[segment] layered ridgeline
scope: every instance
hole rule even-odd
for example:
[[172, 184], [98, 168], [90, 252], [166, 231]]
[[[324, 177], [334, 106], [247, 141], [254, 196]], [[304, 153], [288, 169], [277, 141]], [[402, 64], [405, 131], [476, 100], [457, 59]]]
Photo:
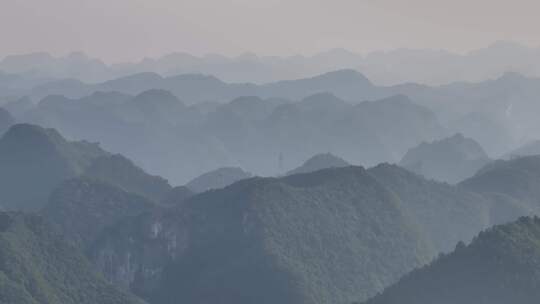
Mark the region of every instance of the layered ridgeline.
[[87, 142], [70, 142], [66, 140], [56, 131], [52, 129], [45, 129], [38, 126], [26, 124], [18, 124], [10, 128], [0, 140], [0, 183], [3, 189], [0, 193], [0, 205], [5, 209], [38, 209], [45, 202], [52, 189], [65, 180], [83, 173], [94, 159], [107, 154], [98, 145]]
[[483, 168], [474, 176], [460, 183], [461, 187], [489, 196], [494, 197], [499, 203], [500, 210], [498, 214], [513, 211], [522, 215], [537, 214], [540, 212], [540, 189], [538, 186], [540, 183], [540, 156], [525, 156], [527, 157], [517, 158], [510, 160], [500, 160], [492, 163]]
[[221, 167], [240, 167], [257, 175], [268, 176], [283, 174], [284, 168], [293, 168], [310, 157], [322, 151], [330, 151], [353, 163], [372, 165], [385, 161], [398, 161], [410, 147], [445, 136], [446, 132], [432, 112], [402, 95], [365, 103], [361, 98], [352, 104], [325, 92], [306, 97], [298, 97], [298, 101], [272, 98], [240, 97], [225, 103], [208, 103], [186, 106], [183, 101], [164, 91], [151, 89], [136, 96], [114, 93], [96, 93], [80, 99], [70, 99], [60, 96], [50, 96], [44, 99], [34, 108], [25, 112], [22, 119], [42, 125], [55, 128], [70, 138], [82, 138], [100, 143], [107, 150], [124, 155], [139, 164], [148, 171], [166, 178], [176, 184], [184, 184], [194, 177]]
[[5, 109], [0, 107], [0, 136], [1, 136], [16, 122], [14, 117], [6, 110]]
[[323, 154], [318, 154], [305, 161], [302, 165], [294, 169], [287, 172], [286, 175], [290, 175], [304, 173], [308, 173], [316, 171], [323, 169], [345, 167], [350, 166], [350, 164], [341, 158], [334, 155], [330, 153]]
[[218, 189], [223, 188], [232, 184], [238, 181], [252, 177], [252, 174], [241, 169], [237, 167], [224, 167], [203, 174], [195, 178], [186, 184], [185, 187], [186, 187], [193, 192], [199, 193], [214, 189]]
[[121, 155], [118, 154], [114, 155], [109, 155], [100, 157], [94, 160], [88, 168], [84, 171], [84, 176], [112, 184], [126, 191], [138, 194], [156, 201], [161, 201], [172, 188], [166, 180], [158, 176], [154, 176], [150, 175], [136, 165], [130, 160]]
[[395, 165], [382, 164], [367, 170], [371, 175], [400, 198], [403, 209], [413, 216], [416, 222], [429, 240], [437, 252], [450, 252], [459, 241], [469, 241], [480, 231], [499, 222], [499, 218], [492, 218], [492, 209], [497, 207], [490, 199], [462, 188], [426, 179]]
[[11, 304], [55, 304], [59, 303], [72, 304], [142, 304], [143, 302], [124, 291], [120, 291], [111, 285], [100, 275], [93, 271], [93, 267], [81, 253], [74, 247], [63, 242], [56, 234], [52, 233], [50, 228], [41, 217], [16, 213], [10, 213], [0, 212], [0, 303]]
[[294, 175], [282, 178], [254, 178], [241, 181], [223, 189], [211, 191], [198, 195], [171, 209], [159, 210], [122, 221], [102, 235], [92, 248], [90, 257], [102, 272], [115, 283], [131, 290], [156, 304], [184, 302], [193, 303], [219, 302], [224, 303], [349, 303], [358, 298], [366, 299], [395, 281], [410, 270], [427, 262], [435, 253], [398, 198], [361, 167], [349, 167], [338, 169], [327, 169], [308, 174]]
[[[374, 85], [362, 74], [349, 70], [341, 70], [308, 78], [286, 81], [280, 81], [263, 85], [240, 83], [226, 83], [215, 77], [196, 74], [189, 74], [165, 77], [152, 73], [142, 73], [116, 79], [99, 84], [86, 84], [74, 79], [54, 81], [13, 94], [17, 96], [31, 96], [35, 102], [49, 95], [62, 95], [72, 98], [81, 98], [99, 91], [114, 91], [127, 95], [137, 95], [147, 90], [156, 89], [167, 90], [188, 104], [211, 102], [223, 103], [242, 96], [257, 96], [261, 98], [275, 97], [296, 100], [322, 92], [329, 92], [346, 101], [356, 103], [366, 100], [375, 100], [401, 94], [407, 95], [413, 100], [435, 112], [453, 133], [460, 132], [476, 140], [487, 150], [489, 155], [501, 155], [511, 150], [523, 140], [523, 134], [539, 134], [540, 128], [535, 114], [539, 110], [537, 101], [540, 94], [540, 78], [530, 78], [514, 73], [491, 75], [495, 79], [478, 78], [479, 83], [455, 83], [433, 87], [412, 83], [408, 83], [387, 87]], [[214, 168], [232, 164], [212, 164]], [[410, 63], [408, 54], [407, 59], [392, 65], [397, 65], [402, 62]], [[207, 168], [199, 173], [190, 172], [191, 176], [210, 170]], [[477, 60], [483, 61], [484, 56], [477, 54]], [[311, 155], [324, 150], [310, 151]], [[504, 58], [505, 56], [498, 55], [493, 58]], [[0, 96], [4, 95], [0, 84]], [[253, 172], [257, 172], [241, 164], [245, 168]], [[349, 160], [354, 160], [344, 155]]]
[[171, 186], [161, 178], [149, 175], [130, 161], [119, 155], [111, 155], [100, 148], [98, 144], [81, 141], [69, 141], [64, 138], [54, 129], [46, 129], [35, 125], [23, 124], [18, 124], [11, 127], [0, 140], [0, 182], [3, 186], [0, 195], [0, 204], [4, 209], [15, 210], [39, 210], [46, 202], [52, 191], [63, 182], [74, 177], [84, 176], [112, 184], [124, 190], [137, 193], [157, 201], [171, 190]]
[[428, 178], [451, 183], [457, 183], [474, 175], [476, 172], [490, 161], [489, 157], [478, 143], [472, 139], [464, 137], [462, 134], [457, 134], [451, 137], [429, 143], [423, 143], [416, 147], [409, 150], [400, 162], [399, 165], [411, 171], [422, 175]]
[[152, 303], [173, 303], [171, 299], [197, 303], [220, 301], [239, 303], [265, 302], [274, 303], [348, 303], [369, 298], [396, 281], [402, 275], [427, 262], [441, 252], [450, 252], [460, 240], [468, 242], [480, 231], [494, 224], [514, 219], [523, 213], [517, 200], [501, 194], [473, 193], [465, 187], [431, 181], [397, 166], [383, 164], [368, 170], [358, 167], [335, 168], [277, 178], [254, 178], [242, 180], [222, 189], [211, 190], [195, 196], [185, 187], [173, 188], [162, 201], [168, 206], [155, 205], [149, 200], [110, 185], [87, 179], [77, 179], [66, 182], [54, 192], [43, 212], [72, 241], [82, 246], [98, 269], [112, 282], [145, 298]]
[[540, 295], [540, 218], [522, 218], [513, 223], [495, 227], [481, 233], [468, 247], [462, 244], [458, 245], [453, 253], [442, 256], [428, 266], [414, 271], [403, 278], [398, 283], [387, 289], [380, 295], [366, 302], [366, 304], [471, 304], [483, 303], [496, 304], [505, 304], [509, 303], [522, 304], [537, 303]]
[[459, 241], [469, 241], [480, 231], [499, 221], [492, 209], [499, 207], [489, 197], [473, 193], [464, 188], [427, 180], [395, 165], [381, 165], [367, 170], [357, 167], [334, 168], [279, 178], [254, 178], [241, 181], [223, 189], [206, 192], [184, 200], [171, 209], [157, 209], [134, 218], [127, 218], [107, 230], [89, 251], [92, 261], [115, 283], [131, 290], [154, 303], [171, 303], [172, 299], [198, 303], [217, 301], [244, 303], [267, 301], [271, 303], [350, 303], [355, 294], [366, 300], [405, 273], [442, 252], [450, 252]]
[[520, 157], [529, 156], [540, 155], [540, 140], [536, 140], [525, 144], [514, 150], [506, 154], [504, 158], [509, 159], [517, 158]]
[[[310, 56], [297, 55], [289, 56], [263, 56], [252, 53], [247, 53], [231, 57], [219, 54], [199, 56], [183, 52], [175, 52], [152, 58], [145, 58], [139, 61], [108, 65], [98, 58], [93, 58], [81, 52], [70, 53], [63, 56], [55, 56], [45, 53], [16, 54], [7, 56], [0, 62], [0, 70], [10, 73], [22, 75], [38, 83], [51, 79], [77, 78], [85, 82], [95, 83], [123, 75], [145, 72], [154, 72], [163, 75], [174, 75], [180, 73], [200, 73], [214, 75], [226, 81], [244, 83], [248, 81], [263, 83], [284, 79], [295, 79], [342, 68], [358, 67], [377, 83], [405, 83], [415, 82], [439, 85], [454, 81], [465, 82], [475, 82], [499, 75], [510, 69], [531, 75], [538, 75], [540, 58], [537, 48], [531, 47], [508, 41], [500, 41], [464, 54], [460, 54], [442, 50], [420, 49], [398, 49], [383, 51], [375, 51], [365, 55], [341, 48], [326, 50]], [[27, 87], [10, 77], [6, 84], [16, 83], [13, 87]], [[417, 69], [418, 65], [426, 68]]]

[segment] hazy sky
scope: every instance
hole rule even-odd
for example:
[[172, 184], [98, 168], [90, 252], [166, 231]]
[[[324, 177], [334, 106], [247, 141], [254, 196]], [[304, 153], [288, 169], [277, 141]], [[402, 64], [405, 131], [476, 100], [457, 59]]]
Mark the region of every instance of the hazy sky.
[[540, 46], [540, 0], [535, 0], [0, 0], [0, 58], [8, 54], [36, 51], [47, 51], [60, 55], [76, 50], [110, 61], [136, 60], [146, 56], [156, 56], [175, 51], [186, 51], [194, 54], [219, 53], [234, 55], [249, 51], [264, 55], [310, 54], [333, 48], [344, 48], [363, 53], [374, 50], [404, 47], [447, 49], [460, 52], [484, 46], [498, 40], [511, 40], [534, 46]]

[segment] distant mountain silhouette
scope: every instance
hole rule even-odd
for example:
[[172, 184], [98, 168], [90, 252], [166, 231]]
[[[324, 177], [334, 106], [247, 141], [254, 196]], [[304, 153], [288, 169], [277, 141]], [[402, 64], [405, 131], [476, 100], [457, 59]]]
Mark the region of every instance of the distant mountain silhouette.
[[75, 52], [62, 57], [54, 57], [47, 53], [34, 53], [8, 56], [0, 62], [0, 70], [16, 74], [21, 74], [28, 77], [37, 78], [55, 79], [66, 78], [76, 78], [88, 82], [99, 82], [112, 76], [110, 68], [98, 59], [90, 58], [84, 54], [79, 52]]
[[[57, 78], [76, 78], [89, 82], [100, 82], [123, 76], [145, 72], [152, 72], [167, 76], [180, 74], [199, 73], [214, 75], [228, 82], [244, 82], [266, 83], [286, 79], [297, 79], [340, 69], [351, 68], [362, 70], [371, 79], [380, 84], [389, 85], [399, 83], [414, 82], [432, 85], [438, 85], [461, 81], [479, 81], [497, 76], [507, 71], [524, 73], [530, 76], [540, 76], [539, 58], [540, 52], [537, 48], [531, 48], [512, 42], [500, 41], [483, 48], [472, 51], [466, 54], [458, 54], [440, 50], [422, 49], [398, 49], [387, 51], [375, 51], [364, 56], [344, 49], [333, 49], [310, 56], [295, 55], [286, 57], [270, 56], [259, 56], [249, 53], [231, 57], [216, 54], [197, 56], [185, 53], [172, 53], [156, 58], [146, 58], [138, 62], [107, 65], [100, 61], [81, 53], [74, 53], [59, 57], [54, 57], [46, 53], [38, 53], [9, 56], [0, 61], [0, 70], [15, 74], [23, 74], [34, 77]], [[426, 67], [419, 71], [418, 66]]]
[[196, 193], [200, 193], [209, 190], [214, 189], [218, 189], [223, 188], [236, 182], [240, 180], [245, 179], [252, 177], [251, 173], [246, 172], [240, 168], [236, 167], [226, 167], [224, 168], [220, 168], [206, 173], [200, 176], [195, 178], [186, 184], [187, 188]]
[[148, 72], [126, 76], [96, 84], [84, 84], [75, 79], [68, 79], [51, 82], [34, 88], [31, 93], [35, 97], [42, 98], [48, 95], [64, 95], [70, 98], [80, 98], [96, 91], [115, 91], [125, 94], [136, 95], [149, 90], [156, 89], [167, 90], [179, 98], [191, 104], [208, 101], [216, 101], [223, 102], [243, 96], [258, 96], [264, 98], [271, 98], [276, 97], [292, 99], [300, 99], [313, 94], [325, 92], [330, 92], [343, 99], [358, 102], [363, 100], [380, 98], [392, 95], [390, 92], [374, 85], [364, 76], [360, 73], [352, 70], [339, 70], [308, 78], [275, 82], [261, 85], [250, 83], [227, 83], [213, 76], [198, 74], [184, 74], [173, 76], [163, 77], [158, 74]]
[[98, 92], [81, 99], [71, 99], [59, 96], [50, 96], [42, 100], [37, 107], [22, 116], [21, 120], [59, 129], [67, 138], [83, 139], [100, 143], [106, 150], [124, 155], [139, 164], [150, 173], [165, 177], [175, 184], [184, 184], [193, 177], [220, 167], [239, 166], [258, 175], [281, 175], [285, 168], [291, 168], [322, 151], [330, 151], [356, 164], [373, 165], [384, 161], [397, 162], [410, 147], [442, 137], [447, 133], [432, 112], [402, 95], [395, 96], [376, 101], [351, 104], [329, 93], [318, 93], [294, 102], [280, 98], [240, 97], [223, 104], [210, 104], [187, 106], [171, 94], [161, 90], [150, 90], [135, 96], [118, 93]]
[[509, 159], [521, 157], [528, 156], [540, 155], [540, 140], [537, 140], [530, 142], [510, 152], [505, 155], [505, 158]]
[[450, 183], [456, 183], [472, 176], [481, 168], [490, 161], [489, 157], [478, 143], [471, 139], [465, 137], [461, 134], [457, 134], [451, 137], [429, 143], [423, 143], [416, 147], [409, 150], [400, 162], [399, 165], [411, 171], [429, 178]]
[[351, 166], [346, 161], [340, 158], [329, 153], [324, 154], [318, 154], [305, 161], [301, 166], [297, 168], [287, 172], [286, 175], [298, 174], [303, 173], [308, 173], [316, 171], [323, 169], [344, 167]]
[[414, 101], [431, 109], [443, 121], [448, 121], [447, 126], [453, 133], [458, 132], [477, 141], [491, 155], [502, 155], [515, 148], [518, 143], [522, 141], [524, 134], [536, 134], [540, 131], [540, 127], [533, 113], [540, 109], [537, 102], [540, 92], [540, 78], [529, 78], [516, 73], [506, 73], [499, 77], [476, 83], [456, 83], [439, 87], [420, 87], [413, 85], [404, 85], [395, 87], [392, 89], [408, 96]]
[[[538, 107], [536, 101], [540, 95], [539, 78], [531, 78], [534, 74], [528, 73], [531, 77], [526, 77], [517, 73], [522, 68], [512, 69], [500, 69], [498, 73], [488, 72], [489, 77], [477, 77], [477, 83], [455, 82], [440, 86], [430, 86], [408, 82], [390, 86], [383, 86], [372, 83], [365, 75], [371, 76], [368, 67], [353, 66], [362, 73], [347, 69], [326, 71], [307, 78], [296, 77], [292, 80], [270, 82], [265, 84], [258, 84], [242, 82], [227, 82], [199, 71], [188, 74], [173, 74], [177, 76], [164, 76], [146, 71], [136, 74], [131, 74], [95, 84], [86, 84], [74, 78], [62, 79], [34, 85], [19, 87], [14, 92], [9, 85], [1, 96], [30, 96], [36, 101], [50, 95], [63, 95], [69, 98], [76, 99], [90, 95], [97, 91], [116, 91], [123, 94], [136, 95], [149, 90], [167, 90], [188, 105], [203, 103], [223, 103], [244, 96], [256, 96], [262, 99], [277, 98], [299, 100], [311, 95], [327, 92], [350, 103], [356, 104], [366, 100], [377, 100], [401, 94], [407, 96], [417, 104], [428, 108], [437, 115], [451, 133], [461, 133], [479, 142], [490, 155], [499, 156], [515, 148], [523, 139], [522, 134], [537, 134], [540, 130], [536, 118], [533, 114]], [[508, 51], [512, 53], [515, 47], [501, 44], [495, 47], [494, 58]], [[433, 60], [438, 62], [441, 52], [426, 52], [433, 55]], [[474, 55], [475, 60], [480, 61], [484, 55], [480, 56]], [[516, 52], [524, 56], [531, 50], [524, 52]], [[413, 53], [418, 55], [421, 59], [423, 52]], [[519, 130], [510, 126], [520, 125]], [[402, 50], [406, 56], [410, 50]], [[460, 57], [451, 60], [461, 61]], [[487, 54], [493, 54], [488, 49]]]
[[540, 295], [538, 284], [540, 277], [538, 262], [540, 258], [540, 218], [521, 218], [517, 222], [493, 228], [481, 233], [470, 245], [459, 244], [453, 253], [440, 257], [430, 265], [414, 271], [403, 278], [395, 285], [386, 289], [384, 293], [364, 303], [367, 304], [427, 304], [438, 303], [442, 304], [459, 303], [467, 304], [480, 303], [505, 304], [509, 303], [524, 304], [536, 302]]

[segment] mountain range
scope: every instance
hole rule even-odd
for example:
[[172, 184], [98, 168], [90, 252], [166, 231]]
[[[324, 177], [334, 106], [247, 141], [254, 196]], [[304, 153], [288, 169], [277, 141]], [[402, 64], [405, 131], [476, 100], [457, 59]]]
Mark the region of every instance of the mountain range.
[[24, 124], [16, 124], [9, 129], [0, 140], [0, 182], [3, 186], [0, 196], [1, 208], [8, 210], [26, 210], [35, 211], [39, 210], [44, 206], [52, 192], [65, 181], [78, 177], [84, 177], [108, 183], [125, 190], [134, 192], [156, 202], [162, 199], [172, 188], [165, 179], [147, 174], [128, 159], [119, 155], [112, 155], [100, 148], [98, 144], [85, 141], [68, 141], [60, 133], [53, 129], [46, 129], [36, 125]]
[[[216, 54], [197, 56], [180, 52], [172, 53], [156, 58], [145, 58], [139, 62], [123, 63], [108, 65], [98, 59], [92, 58], [80, 52], [76, 52], [58, 57], [43, 52], [8, 56], [0, 62], [0, 70], [10, 74], [20, 74], [32, 79], [58, 79], [73, 78], [88, 82], [100, 82], [127, 75], [144, 72], [153, 72], [166, 76], [190, 73], [200, 73], [214, 75], [229, 82], [247, 82], [264, 83], [287, 79], [302, 78], [344, 68], [353, 68], [364, 71], [369, 78], [373, 79], [378, 83], [387, 85], [408, 82], [436, 85], [459, 81], [477, 81], [498, 76], [507, 71], [519, 72], [531, 76], [540, 76], [539, 65], [540, 51], [536, 48], [531, 48], [508, 41], [501, 41], [465, 54], [458, 54], [440, 50], [418, 49], [398, 49], [387, 51], [377, 51], [364, 55], [341, 49], [335, 49], [308, 56], [299, 55], [286, 57], [264, 56], [248, 53], [235, 57], [228, 57]], [[425, 67], [419, 71], [418, 66]]]
[[163, 90], [150, 90], [135, 96], [116, 93], [96, 93], [81, 99], [69, 99], [59, 96], [50, 96], [41, 101], [37, 106], [20, 117], [21, 120], [57, 129], [68, 138], [99, 142], [103, 148], [114, 153], [120, 153], [133, 160], [146, 171], [166, 178], [176, 185], [181, 185], [202, 174], [221, 167], [239, 167], [256, 175], [265, 176], [282, 174], [285, 168], [290, 168], [323, 151], [337, 154], [356, 164], [372, 165], [385, 161], [397, 162], [410, 147], [442, 137], [447, 133], [432, 112], [401, 95], [375, 101], [350, 104], [330, 94], [324, 93], [313, 95], [296, 102], [255, 97], [243, 97], [211, 107], [207, 104], [187, 106], [180, 100]]
[[[95, 84], [86, 84], [75, 79], [53, 81], [33, 86], [4, 99], [4, 105], [20, 122], [31, 122], [25, 113], [32, 112], [32, 102], [36, 103], [51, 95], [63, 95], [70, 99], [86, 100], [99, 92], [117, 92], [116, 96], [103, 97], [118, 101], [122, 99], [121, 95], [137, 95], [150, 90], [167, 90], [187, 105], [197, 104], [196, 108], [204, 112], [215, 110], [217, 103], [226, 103], [239, 97], [256, 96], [262, 99], [271, 99], [275, 103], [283, 102], [287, 100], [297, 101], [315, 94], [329, 93], [349, 103], [356, 104], [368, 100], [378, 100], [401, 94], [407, 96], [415, 103], [428, 108], [434, 113], [442, 126], [449, 130], [448, 134], [461, 133], [479, 142], [490, 155], [498, 157], [535, 138], [528, 134], [540, 133], [540, 128], [534, 115], [537, 105], [536, 101], [540, 95], [538, 78], [525, 77], [512, 71], [476, 82], [457, 82], [440, 86], [430, 86], [413, 83], [405, 83], [389, 86], [375, 85], [362, 74], [349, 69], [330, 72], [307, 78], [274, 82], [260, 85], [249, 83], [227, 83], [213, 76], [197, 74], [184, 74], [165, 77], [148, 72], [130, 75]], [[162, 95], [164, 102], [159, 106], [153, 106], [154, 113], [164, 116], [162, 109], [170, 98]], [[197, 121], [201, 117], [195, 113], [189, 112], [195, 115], [184, 118]], [[133, 109], [131, 115], [140, 115], [141, 108]], [[17, 96], [30, 96], [32, 101], [25, 98], [18, 100]]]
[[436, 261], [425, 267], [414, 271], [403, 278], [398, 283], [387, 289], [380, 295], [364, 303], [369, 304], [426, 304], [438, 303], [442, 304], [461, 303], [467, 304], [480, 303], [490, 303], [494, 304], [513, 303], [520, 304], [535, 303], [540, 296], [539, 287], [540, 268], [538, 264], [540, 253], [540, 218], [522, 218], [513, 223], [495, 227], [479, 234], [470, 245], [459, 243], [451, 254], [440, 256]]
[[540, 155], [539, 143], [540, 50], [503, 42], [462, 55], [442, 51], [397, 50], [361, 56], [341, 49], [310, 56], [264, 57], [248, 54], [232, 58], [216, 55], [198, 57], [179, 53], [135, 63], [107, 64], [78, 52], [58, 58], [45, 53], [10, 56], [0, 61], [0, 304], [104, 303], [111, 304], [235, 303], [372, 304], [537, 303], [540, 284]]
[[174, 303], [184, 301], [194, 303], [217, 302], [251, 303], [255, 301], [265, 303], [325, 303], [336, 300], [341, 303], [351, 302], [355, 298], [366, 298], [393, 282], [408, 270], [427, 262], [433, 254], [410, 217], [401, 209], [399, 199], [361, 168], [330, 169], [281, 178], [254, 178], [238, 182], [221, 190], [212, 190], [193, 197], [171, 209], [153, 212], [120, 222], [97, 242], [90, 257], [109, 278], [153, 303]]
[[[51, 172], [61, 172], [39, 193], [40, 199], [31, 204], [5, 205], [11, 209], [29, 209], [38, 211], [49, 224], [47, 231], [60, 236], [68, 251], [90, 261], [100, 273], [126, 296], [131, 292], [153, 304], [175, 303], [180, 300], [192, 303], [219, 302], [251, 303], [257, 301], [272, 303], [320, 303], [365, 301], [404, 279], [417, 268], [437, 264], [441, 257], [430, 263], [440, 253], [454, 255], [452, 251], [459, 242], [477, 242], [474, 236], [494, 225], [508, 223], [521, 216], [539, 212], [540, 195], [534, 186], [540, 173], [540, 162], [536, 156], [493, 162], [478, 171], [475, 175], [456, 185], [432, 181], [395, 165], [383, 164], [367, 169], [352, 166], [340, 161], [338, 166], [325, 162], [329, 168], [319, 168], [278, 178], [249, 177], [245, 175], [238, 180], [200, 189], [203, 193], [195, 194], [187, 187], [172, 188], [164, 179], [146, 173], [127, 158], [106, 152], [94, 144], [68, 141], [55, 131], [31, 125], [12, 126], [0, 141], [4, 159], [19, 158], [11, 165], [47, 164]], [[24, 197], [35, 187], [28, 184], [29, 178], [34, 178], [36, 184], [44, 185], [47, 177], [38, 175], [40, 167], [10, 173], [19, 175], [21, 179], [11, 179], [10, 193]], [[323, 160], [340, 160], [328, 154], [322, 154]], [[32, 258], [26, 264], [41, 263]], [[33, 149], [21, 149], [29, 144]]]
[[399, 163], [399, 165], [411, 171], [439, 181], [451, 183], [457, 183], [471, 177], [481, 168], [491, 161], [489, 157], [478, 143], [472, 139], [466, 138], [461, 134], [456, 135], [429, 143], [423, 143], [416, 147], [410, 149]]

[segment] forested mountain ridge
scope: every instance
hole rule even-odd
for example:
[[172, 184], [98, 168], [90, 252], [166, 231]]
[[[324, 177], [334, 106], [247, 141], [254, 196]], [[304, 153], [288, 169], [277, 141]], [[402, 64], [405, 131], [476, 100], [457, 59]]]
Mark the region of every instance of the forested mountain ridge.
[[400, 199], [403, 209], [410, 213], [430, 241], [437, 252], [450, 252], [458, 241], [469, 241], [480, 231], [494, 224], [498, 223], [496, 218], [492, 218], [491, 214], [492, 204], [491, 200], [473, 192], [451, 185], [426, 179], [395, 165], [381, 164], [368, 170], [369, 173], [383, 185], [395, 193]]
[[52, 192], [46, 204], [40, 212], [52, 223], [54, 228], [68, 240], [86, 250], [97, 240], [106, 229], [127, 217], [134, 216], [156, 209], [155, 203], [141, 196], [127, 192], [110, 184], [85, 177], [65, 181]]
[[96, 272], [84, 256], [74, 247], [65, 242], [52, 231], [44, 219], [38, 216], [29, 214], [0, 212], [0, 303], [7, 304], [94, 304], [98, 303], [107, 304], [144, 304], [142, 301], [124, 291], [120, 291], [108, 283], [101, 275]]
[[[223, 189], [210, 191], [195, 196], [171, 209], [153, 212], [123, 221], [103, 235], [91, 252], [90, 257], [109, 278], [154, 303], [175, 303], [180, 300], [196, 303], [219, 301], [241, 303], [328, 303], [335, 299], [342, 303], [351, 302], [355, 296], [366, 298], [383, 288], [411, 269], [427, 262], [434, 253], [410, 217], [401, 210], [399, 199], [360, 167], [338, 168], [279, 178], [254, 178], [241, 181]], [[131, 273], [123, 274], [124, 269], [130, 269]]]
[[509, 160], [499, 160], [491, 163], [483, 168], [474, 176], [460, 183], [460, 186], [485, 195], [496, 195], [508, 198], [508, 204], [522, 209], [525, 215], [537, 214], [540, 210], [540, 188], [536, 185], [540, 184], [540, 156], [526, 156]]
[[505, 304], [509, 303], [524, 304], [536, 303], [540, 297], [540, 222], [540, 218], [522, 218], [513, 223], [495, 227], [479, 234], [470, 245], [459, 244], [453, 253], [441, 256], [431, 264], [408, 274], [396, 284], [386, 289], [383, 293], [364, 303], [369, 304], [453, 304], [457, 303], [470, 304], [486, 303], [493, 304]]
[[138, 167], [130, 160], [119, 154], [109, 155], [96, 158], [84, 172], [84, 176], [112, 184], [119, 187], [123, 190], [141, 195], [157, 202], [159, 202], [172, 188], [166, 180], [158, 176], [153, 176], [148, 174]]

